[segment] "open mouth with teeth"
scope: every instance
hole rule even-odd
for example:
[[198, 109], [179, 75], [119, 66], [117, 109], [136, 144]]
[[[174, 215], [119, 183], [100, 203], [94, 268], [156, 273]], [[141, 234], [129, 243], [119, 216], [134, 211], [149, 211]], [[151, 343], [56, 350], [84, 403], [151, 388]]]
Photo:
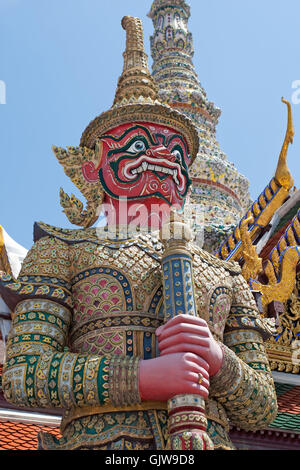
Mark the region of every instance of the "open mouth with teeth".
[[169, 161], [165, 159], [156, 158], [152, 158], [148, 156], [143, 155], [136, 159], [126, 163], [123, 170], [124, 177], [129, 180], [134, 180], [142, 173], [149, 171], [156, 173], [159, 179], [163, 179], [171, 175], [175, 183], [179, 192], [184, 191], [186, 184], [186, 180], [182, 172], [181, 166], [177, 163]]

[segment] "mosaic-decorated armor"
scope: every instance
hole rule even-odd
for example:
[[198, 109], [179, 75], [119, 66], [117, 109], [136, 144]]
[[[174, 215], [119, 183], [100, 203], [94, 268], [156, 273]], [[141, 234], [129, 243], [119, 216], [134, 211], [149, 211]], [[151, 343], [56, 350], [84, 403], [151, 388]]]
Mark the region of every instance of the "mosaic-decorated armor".
[[[157, 402], [141, 404], [137, 387], [137, 372], [138, 358], [151, 358], [157, 356], [155, 331], [164, 321], [160, 257], [163, 248], [158, 239], [146, 234], [125, 242], [99, 240], [94, 229], [67, 231], [40, 224], [36, 228], [39, 238], [25, 260], [17, 283], [11, 286], [11, 279], [2, 277], [2, 282], [25, 298], [15, 308], [7, 350], [7, 361], [4, 379], [4, 391], [7, 399], [20, 406], [45, 407], [60, 407], [66, 409], [62, 425], [64, 436], [59, 445], [52, 435], [40, 435], [42, 446], [48, 448], [84, 448], [90, 446], [104, 448], [164, 448], [167, 440], [167, 419], [166, 404]], [[193, 244], [195, 282], [197, 301], [211, 330], [225, 351], [225, 361], [220, 371], [211, 381], [210, 396], [207, 403], [209, 431], [215, 447], [232, 448], [228, 436], [229, 422], [246, 430], [265, 428], [276, 415], [276, 398], [273, 382], [262, 340], [268, 335], [265, 324], [260, 317], [253, 297], [237, 264], [222, 262]]]
[[[18, 280], [5, 273], [0, 273], [0, 291], [13, 313], [3, 378], [3, 388], [6, 399], [19, 406], [65, 409], [61, 426], [62, 438], [58, 439], [50, 434], [39, 434], [40, 449], [166, 449], [168, 445], [168, 411], [166, 401], [142, 399], [140, 387], [140, 367], [143, 362], [160, 358], [157, 330], [166, 322], [162, 270], [163, 245], [158, 231], [174, 205], [182, 207], [190, 184], [188, 168], [198, 152], [198, 133], [188, 118], [159, 103], [154, 84], [148, 71], [143, 47], [141, 23], [138, 19], [127, 17], [122, 20], [127, 33], [127, 47], [124, 56], [124, 68], [112, 109], [95, 119], [84, 132], [80, 147], [54, 150], [66, 173], [86, 197], [88, 206], [85, 210], [79, 201], [61, 192], [61, 201], [68, 219], [84, 228], [77, 230], [62, 229], [41, 223], [35, 224], [35, 243], [25, 259]], [[190, 242], [186, 245], [191, 256], [197, 312], [211, 333], [210, 344], [215, 344], [224, 356], [222, 362], [210, 379], [209, 395], [206, 399], [207, 432], [215, 449], [233, 449], [228, 433], [230, 423], [248, 431], [264, 428], [275, 418], [277, 410], [275, 390], [263, 343], [271, 333], [265, 321], [260, 317], [256, 303], [238, 264], [220, 260]], [[134, 221], [134, 216], [122, 224], [124, 213], [119, 211], [123, 194], [128, 196], [127, 217], [135, 202], [141, 207], [153, 210], [153, 203], [159, 201], [164, 204], [163, 215], [150, 227], [148, 214], [142, 220], [145, 230], [124, 237], [124, 229]], [[115, 236], [105, 235], [105, 230], [92, 227], [99, 214], [100, 204], [117, 211], [114, 221], [108, 213], [107, 228], [118, 227]], [[200, 395], [203, 376], [199, 373], [201, 380], [195, 384]]]

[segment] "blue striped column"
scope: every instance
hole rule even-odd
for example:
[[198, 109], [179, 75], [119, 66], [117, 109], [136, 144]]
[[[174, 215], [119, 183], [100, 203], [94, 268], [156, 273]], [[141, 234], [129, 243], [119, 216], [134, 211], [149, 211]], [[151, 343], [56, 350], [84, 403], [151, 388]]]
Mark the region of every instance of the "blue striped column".
[[170, 250], [166, 249], [165, 254], [162, 259], [162, 268], [164, 293], [165, 319], [168, 320], [173, 317], [182, 314], [187, 314], [195, 316], [197, 315], [194, 289], [192, 267], [192, 258], [188, 253], [184, 253], [185, 250]]
[[[175, 238], [175, 234], [178, 234], [178, 229], [186, 227], [173, 212], [168, 223], [165, 231], [161, 230], [161, 240], [165, 248], [161, 261], [162, 267], [162, 281], [164, 293], [165, 321], [182, 314], [197, 316], [197, 308], [196, 304], [193, 274], [193, 259], [188, 247], [188, 243], [192, 239], [188, 230], [181, 230], [182, 237]], [[169, 416], [168, 423], [169, 436], [167, 449], [176, 450], [213, 450], [213, 444], [207, 433], [207, 421], [205, 413], [205, 399], [199, 395], [193, 394], [178, 395], [168, 400], [168, 412]], [[167, 232], [169, 236], [167, 240], [162, 238]]]

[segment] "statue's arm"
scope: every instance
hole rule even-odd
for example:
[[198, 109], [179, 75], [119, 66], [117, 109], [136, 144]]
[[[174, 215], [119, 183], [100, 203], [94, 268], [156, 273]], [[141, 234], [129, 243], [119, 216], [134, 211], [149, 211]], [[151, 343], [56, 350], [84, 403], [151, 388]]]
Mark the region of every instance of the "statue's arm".
[[[17, 292], [21, 299], [16, 305], [13, 315], [12, 325], [6, 349], [6, 361], [3, 372], [3, 389], [6, 400], [19, 406], [34, 407], [57, 407], [67, 408], [81, 406], [101, 406], [107, 404], [118, 406], [140, 402], [138, 387], [138, 359], [122, 356], [111, 357], [77, 353], [66, 351], [69, 331], [72, 319], [72, 311], [70, 285], [71, 262], [70, 255], [70, 246], [51, 237], [41, 239], [33, 246], [24, 262], [18, 281], [23, 283]], [[3, 294], [14, 285], [10, 282], [10, 287], [3, 281], [1, 287]], [[26, 291], [31, 294], [27, 298], [23, 295]]]
[[277, 413], [277, 402], [274, 384], [264, 346], [264, 339], [268, 334], [258, 311], [252, 294], [244, 278], [240, 275], [235, 278], [234, 293], [231, 313], [227, 321], [224, 336], [224, 342], [221, 346], [224, 354], [224, 358], [222, 366], [218, 373], [210, 379], [210, 395], [224, 405], [231, 423], [245, 430], [254, 430], [266, 428], [275, 418]]

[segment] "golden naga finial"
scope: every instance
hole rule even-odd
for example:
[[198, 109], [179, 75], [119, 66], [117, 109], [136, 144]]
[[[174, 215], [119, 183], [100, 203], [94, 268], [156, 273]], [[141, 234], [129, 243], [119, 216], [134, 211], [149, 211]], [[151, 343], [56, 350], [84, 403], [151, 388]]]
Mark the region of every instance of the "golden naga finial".
[[287, 166], [287, 153], [289, 145], [293, 143], [294, 134], [295, 134], [293, 123], [292, 111], [290, 102], [282, 98], [282, 102], [286, 104], [288, 108], [288, 120], [287, 129], [284, 141], [279, 158], [277, 167], [275, 175], [275, 180], [288, 191], [293, 187], [294, 181], [292, 176]]
[[123, 106], [125, 104], [134, 104], [147, 102], [152, 103], [158, 99], [158, 91], [149, 70], [148, 63], [148, 57], [144, 49], [143, 27], [140, 19], [135, 17], [125, 16], [122, 20], [122, 26], [126, 33], [126, 49], [123, 54], [124, 60], [124, 65], [122, 74], [119, 79], [113, 107]]

